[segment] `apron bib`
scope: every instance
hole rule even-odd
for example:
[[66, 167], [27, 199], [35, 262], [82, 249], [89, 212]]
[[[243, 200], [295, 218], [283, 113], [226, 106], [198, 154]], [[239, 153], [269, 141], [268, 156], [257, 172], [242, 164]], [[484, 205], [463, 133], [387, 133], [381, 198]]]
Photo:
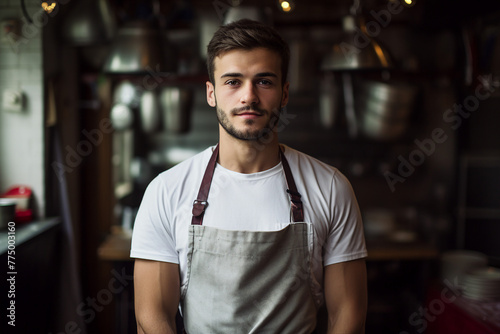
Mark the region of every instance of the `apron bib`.
[[181, 289], [181, 306], [185, 329], [188, 334], [229, 333], [239, 334], [256, 333], [277, 333], [310, 334], [316, 327], [317, 306], [314, 301], [312, 290], [310, 254], [307, 241], [312, 233], [312, 224], [304, 223], [302, 205], [287, 160], [280, 149], [281, 159], [290, 195], [293, 221], [284, 229], [277, 231], [229, 231], [201, 225], [218, 154], [218, 144], [208, 164], [197, 199], [193, 205], [193, 217], [189, 232], [189, 247], [187, 257], [187, 282]]

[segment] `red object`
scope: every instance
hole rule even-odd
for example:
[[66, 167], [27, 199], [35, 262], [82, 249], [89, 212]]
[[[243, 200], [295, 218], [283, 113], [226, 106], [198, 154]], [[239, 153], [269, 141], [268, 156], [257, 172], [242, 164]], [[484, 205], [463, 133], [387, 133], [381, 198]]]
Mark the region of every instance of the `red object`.
[[20, 210], [16, 211], [15, 215], [15, 219], [16, 223], [26, 223], [32, 221], [33, 217], [33, 214], [31, 209], [26, 209], [28, 210]]
[[[455, 295], [456, 299], [453, 298], [453, 302], [444, 302], [440, 305], [445, 305], [432, 319], [424, 332], [426, 334], [500, 334], [500, 301], [484, 302], [467, 299], [459, 295]], [[442, 286], [440, 287], [434, 287], [429, 290], [426, 306], [428, 309], [431, 304], [438, 305], [440, 300], [443, 301], [443, 292], [446, 287]], [[447, 289], [446, 295], [452, 300]]]
[[31, 197], [32, 193], [32, 191], [30, 187], [22, 185], [18, 185], [10, 188], [1, 196], [4, 197], [10, 197], [23, 198], [27, 198]]

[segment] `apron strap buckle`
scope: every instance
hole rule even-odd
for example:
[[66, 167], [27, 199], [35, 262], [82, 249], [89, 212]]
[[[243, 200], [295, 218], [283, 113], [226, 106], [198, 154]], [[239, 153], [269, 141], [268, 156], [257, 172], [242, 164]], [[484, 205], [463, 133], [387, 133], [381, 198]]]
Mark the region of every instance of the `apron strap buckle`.
[[218, 143], [214, 150], [210, 159], [204, 175], [202, 181], [198, 194], [197, 199], [193, 201], [193, 205], [192, 214], [193, 214], [192, 221], [192, 225], [202, 225], [203, 215], [204, 217], [204, 212], [208, 204], [207, 200], [215, 168], [217, 161], [219, 150], [219, 146]]
[[300, 193], [297, 192], [289, 189], [285, 190], [290, 194], [291, 206], [293, 218], [294, 223], [295, 222], [302, 222], [304, 218], [302, 202]]
[[206, 201], [198, 200], [194, 200], [193, 205], [192, 213], [194, 217], [198, 217], [203, 214], [205, 210], [208, 205], [208, 202]]
[[303, 211], [302, 202], [296, 202], [292, 201], [291, 206], [293, 218], [294, 223], [295, 222], [303, 222], [304, 220], [304, 215]]
[[284, 172], [288, 188], [286, 191], [290, 196], [292, 214], [294, 222], [303, 222], [304, 220], [303, 205], [301, 200], [301, 196], [297, 189], [295, 182], [292, 175], [290, 167], [282, 149], [280, 149], [280, 154]]
[[288, 189], [285, 191], [290, 194], [291, 198], [292, 201], [297, 203], [301, 202], [301, 195], [297, 191], [293, 191], [293, 190]]

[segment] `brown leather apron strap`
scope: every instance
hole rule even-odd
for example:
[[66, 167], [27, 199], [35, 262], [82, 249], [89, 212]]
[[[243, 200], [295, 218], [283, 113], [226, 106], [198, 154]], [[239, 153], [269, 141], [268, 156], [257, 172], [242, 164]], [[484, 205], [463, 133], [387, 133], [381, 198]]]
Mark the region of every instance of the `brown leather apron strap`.
[[205, 172], [199, 191], [197, 198], [193, 204], [192, 215], [193, 213], [192, 221], [192, 225], [202, 225], [202, 222], [205, 210], [208, 205], [207, 201], [210, 188], [218, 156], [219, 150], [219, 145], [217, 144], [210, 159]]
[[[208, 164], [204, 175], [202, 181], [197, 198], [193, 204], [192, 215], [193, 213], [192, 221], [192, 225], [202, 225], [202, 222], [205, 210], [208, 205], [207, 201], [210, 188], [219, 152], [219, 146], [218, 143], [213, 152]], [[280, 149], [280, 156], [284, 172], [288, 189], [287, 192], [290, 196], [293, 221], [296, 222], [303, 222], [304, 220], [303, 207], [300, 193], [298, 193], [288, 162], [281, 148]]]
[[303, 222], [304, 220], [303, 207], [300, 194], [297, 190], [296, 185], [287, 160], [284, 154], [282, 149], [280, 149], [280, 154], [283, 168], [285, 175], [286, 180], [288, 189], [287, 190], [290, 196], [292, 213], [294, 223], [295, 222]]

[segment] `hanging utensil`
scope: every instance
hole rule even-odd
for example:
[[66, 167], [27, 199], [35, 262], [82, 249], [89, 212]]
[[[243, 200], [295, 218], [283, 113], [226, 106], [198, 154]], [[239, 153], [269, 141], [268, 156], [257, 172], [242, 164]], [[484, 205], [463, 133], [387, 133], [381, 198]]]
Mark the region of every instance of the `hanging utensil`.
[[348, 129], [349, 136], [352, 138], [356, 138], [358, 134], [358, 126], [356, 114], [354, 104], [354, 94], [353, 90], [352, 77], [351, 73], [347, 72], [343, 72], [342, 75], [343, 87], [344, 101], [346, 117]]
[[113, 106], [111, 112], [111, 121], [112, 125], [115, 130], [124, 130], [129, 128], [132, 124], [134, 119], [132, 110], [128, 106], [124, 104], [118, 103]]
[[340, 91], [335, 81], [335, 77], [333, 73], [327, 72], [322, 79], [320, 94], [320, 121], [322, 125], [326, 128], [330, 129], [334, 127], [338, 116], [340, 104]]
[[176, 87], [163, 87], [160, 93], [159, 101], [162, 111], [163, 116], [164, 130], [171, 133], [184, 133], [188, 131], [190, 127], [190, 122], [191, 110], [193, 99], [193, 93], [191, 89]]
[[146, 133], [151, 133], [155, 131], [158, 127], [159, 123], [159, 109], [157, 96], [154, 91], [144, 91], [141, 97], [140, 110], [141, 129]]

